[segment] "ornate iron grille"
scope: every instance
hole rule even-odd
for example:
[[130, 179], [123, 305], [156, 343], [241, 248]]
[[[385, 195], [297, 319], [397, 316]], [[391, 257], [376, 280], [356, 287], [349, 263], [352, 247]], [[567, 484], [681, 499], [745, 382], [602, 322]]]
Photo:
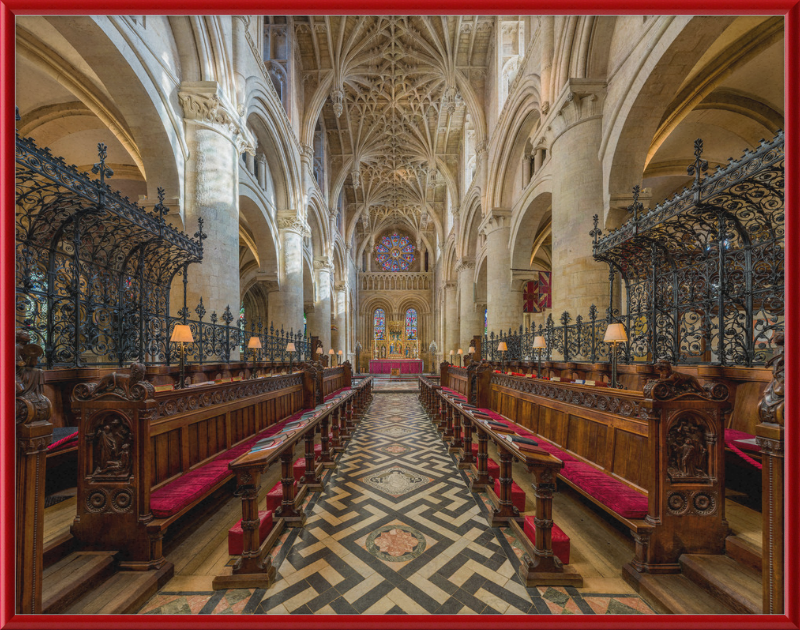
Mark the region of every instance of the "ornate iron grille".
[[708, 164], [702, 159], [702, 140], [695, 141], [695, 161], [687, 170], [695, 178], [692, 186], [645, 214], [638, 200], [639, 187], [634, 187], [633, 218], [618, 229], [601, 238], [597, 215], [592, 235], [595, 258], [609, 264], [609, 303], [613, 303], [614, 279], [619, 273], [625, 289], [623, 313], [609, 308], [601, 319], [595, 305], [591, 305], [587, 319], [564, 312], [557, 327], [550, 314], [544, 326], [483, 336], [484, 357], [494, 361], [501, 359], [497, 346], [501, 340], [507, 343], [506, 361], [537, 359], [532, 346], [535, 335], [542, 335], [548, 345], [541, 358], [548, 360], [599, 362], [609, 361], [609, 348], [602, 340], [610, 322], [624, 322], [629, 340], [617, 350], [620, 363], [651, 361], [664, 357], [674, 364], [762, 365], [773, 355], [773, 339], [784, 326], [784, 139], [782, 130], [772, 139], [704, 179]]
[[[215, 312], [207, 320], [202, 298], [193, 311], [198, 319], [192, 320], [185, 300], [189, 264], [202, 262], [204, 233], [202, 219], [193, 239], [165, 224], [164, 190], [158, 188], [159, 202], [151, 213], [110, 189], [105, 180], [114, 174], [105, 164], [106, 146], [98, 145], [100, 161], [94, 167], [95, 181], [29, 139], [16, 137], [16, 325], [30, 333], [33, 342], [44, 347], [46, 368], [62, 368], [92, 366], [120, 366], [134, 360], [150, 365], [175, 363], [179, 355], [177, 344], [168, 342], [176, 324], [189, 324], [195, 343], [186, 344], [186, 363], [230, 362], [233, 352], [240, 349], [243, 358], [248, 337], [255, 335], [261, 338], [260, 360], [289, 361], [286, 345], [292, 340], [297, 350], [292, 358], [298, 361], [308, 357], [308, 340], [299, 332], [267, 329], [259, 322], [247, 333], [245, 320], [235, 320], [228, 306], [219, 320]], [[175, 317], [170, 314], [170, 288], [175, 278], [182, 277], [184, 285], [183, 307]]]

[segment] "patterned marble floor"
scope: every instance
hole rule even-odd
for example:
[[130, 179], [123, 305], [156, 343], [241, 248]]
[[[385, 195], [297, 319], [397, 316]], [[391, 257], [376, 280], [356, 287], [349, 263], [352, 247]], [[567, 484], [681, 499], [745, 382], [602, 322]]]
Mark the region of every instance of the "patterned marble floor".
[[418, 391], [419, 387], [416, 377], [412, 379], [400, 379], [382, 378], [376, 377], [373, 384], [374, 391], [379, 393], [412, 392]]
[[376, 397], [346, 452], [340, 457], [338, 469], [329, 475], [325, 491], [307, 502], [308, 520], [305, 529], [291, 530], [273, 556], [279, 575], [271, 589], [246, 589], [212, 592], [159, 592], [139, 613], [154, 614], [574, 614], [653, 614], [640, 598], [629, 594], [583, 593], [571, 587], [524, 588], [516, 574], [519, 544], [507, 529], [489, 529], [486, 518], [487, 506], [467, 489], [467, 476], [459, 470], [413, 394], [387, 394]]

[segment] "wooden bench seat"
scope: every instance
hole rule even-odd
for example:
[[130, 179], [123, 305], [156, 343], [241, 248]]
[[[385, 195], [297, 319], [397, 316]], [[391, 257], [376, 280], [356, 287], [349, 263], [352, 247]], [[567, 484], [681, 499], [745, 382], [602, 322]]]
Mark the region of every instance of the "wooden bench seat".
[[252, 437], [243, 441], [217, 456], [213, 460], [193, 469], [151, 493], [150, 500], [151, 511], [156, 518], [165, 520], [151, 523], [151, 526], [165, 527], [235, 476], [228, 468], [229, 463], [246, 452], [258, 441], [275, 434], [288, 423], [297, 419], [308, 410], [304, 409], [271, 426]]

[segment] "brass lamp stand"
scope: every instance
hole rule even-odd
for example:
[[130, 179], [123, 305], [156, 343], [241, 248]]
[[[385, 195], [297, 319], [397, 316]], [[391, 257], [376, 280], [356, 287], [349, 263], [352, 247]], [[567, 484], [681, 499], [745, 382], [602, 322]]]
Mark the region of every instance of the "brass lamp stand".
[[546, 349], [546, 344], [545, 340], [543, 336], [535, 336], [533, 343], [533, 348], [538, 350], [538, 359], [537, 374], [537, 378], [541, 378], [541, 355], [542, 349]]
[[251, 379], [256, 378], [256, 349], [261, 349], [262, 345], [259, 337], [255, 336], [251, 336], [248, 342], [248, 349], [252, 349], [253, 359], [253, 366], [250, 377]]
[[627, 342], [628, 338], [623, 323], [613, 323], [608, 326], [603, 341], [612, 345], [611, 353], [612, 357], [612, 378], [610, 386], [613, 388], [621, 388], [617, 381], [617, 344]]
[[185, 349], [184, 344], [194, 342], [190, 327], [189, 325], [183, 324], [177, 324], [174, 329], [170, 341], [180, 343], [180, 374], [179, 378], [178, 389], [183, 389], [185, 386]]

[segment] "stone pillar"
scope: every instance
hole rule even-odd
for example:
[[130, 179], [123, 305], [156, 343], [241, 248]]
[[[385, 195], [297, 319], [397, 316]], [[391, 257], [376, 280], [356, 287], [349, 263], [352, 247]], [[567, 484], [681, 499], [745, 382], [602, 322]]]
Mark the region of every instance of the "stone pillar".
[[266, 190], [266, 179], [267, 163], [265, 155], [263, 153], [259, 153], [256, 159], [256, 176], [258, 184], [261, 189]]
[[[317, 335], [322, 343], [325, 353], [332, 347], [331, 326], [331, 276], [333, 272], [333, 266], [327, 258], [319, 257], [314, 260], [314, 269], [317, 283], [313, 316], [308, 316], [308, 330], [310, 335]], [[333, 349], [338, 351], [339, 347]]]
[[338, 330], [332, 333], [332, 343], [335, 350], [342, 350], [345, 357], [349, 356], [349, 350], [347, 324], [347, 284], [344, 282], [336, 282], [335, 287], [336, 310], [335, 325]]
[[479, 230], [486, 235], [487, 259], [487, 292], [488, 314], [488, 331], [497, 334], [501, 331], [507, 332], [509, 328], [518, 328], [521, 318], [521, 308], [516, 310], [516, 301], [511, 294], [511, 267], [509, 242], [511, 213], [508, 209], [495, 208], [485, 215]]
[[254, 155], [249, 154], [245, 154], [245, 161], [246, 169], [250, 174], [254, 175], [256, 174], [255, 159]]
[[[446, 361], [450, 359], [449, 354], [450, 350], [456, 351], [459, 347], [459, 305], [457, 297], [457, 286], [456, 282], [447, 282], [445, 285], [445, 302], [444, 306], [445, 320], [445, 345], [442, 350]], [[457, 358], [454, 354], [453, 358], [457, 363]]]
[[552, 71], [554, 52], [554, 38], [555, 16], [539, 16], [542, 41], [541, 50], [541, 75], [540, 79], [541, 89], [542, 110], [544, 115], [547, 115], [552, 101], [551, 91]]
[[306, 145], [302, 145], [300, 150], [301, 166], [304, 189], [306, 191], [315, 186], [315, 180], [313, 172], [313, 164], [314, 152], [313, 147]]
[[243, 150], [252, 155], [255, 151], [255, 140], [224, 95], [218, 83], [210, 81], [181, 83], [179, 100], [184, 110], [189, 157], [185, 168], [185, 215], [189, 233], [195, 230], [199, 219], [203, 218], [206, 235], [202, 265], [191, 266], [187, 291], [187, 304], [191, 312], [202, 297], [207, 312], [215, 311], [219, 316], [228, 305], [233, 313], [238, 314], [240, 303], [239, 278], [238, 157]]
[[268, 301], [269, 318], [279, 330], [282, 326], [287, 332], [293, 329], [295, 332], [303, 330], [303, 238], [310, 233], [307, 224], [298, 218], [294, 210], [279, 212], [278, 225], [281, 244], [279, 259], [280, 290], [270, 293]]
[[458, 275], [458, 282], [460, 289], [460, 346], [466, 355], [473, 335], [483, 335], [483, 312], [477, 313], [474, 297], [474, 276], [475, 264], [472, 259], [462, 258], [456, 268]]
[[232, 56], [234, 75], [236, 87], [236, 105], [242, 107], [246, 100], [245, 96], [246, 78], [249, 74], [248, 69], [249, 61], [252, 57], [246, 37], [247, 29], [250, 23], [250, 16], [232, 16]]
[[570, 80], [569, 86], [557, 104], [559, 113], [552, 123], [555, 138], [552, 147], [553, 173], [557, 174], [553, 184], [552, 232], [553, 250], [553, 318], [558, 322], [563, 311], [569, 311], [573, 321], [577, 315], [588, 316], [590, 305], [594, 303], [602, 314], [608, 306], [608, 266], [602, 263], [595, 262], [592, 256], [592, 239], [589, 234], [593, 227], [593, 214], [603, 214], [603, 178], [602, 165], [596, 152], [601, 140], [602, 104], [605, 88], [605, 83]]
[[375, 246], [375, 235], [373, 234], [370, 238], [370, 244], [369, 249], [367, 252], [367, 271], [370, 272], [372, 271], [372, 262], [373, 254]]

